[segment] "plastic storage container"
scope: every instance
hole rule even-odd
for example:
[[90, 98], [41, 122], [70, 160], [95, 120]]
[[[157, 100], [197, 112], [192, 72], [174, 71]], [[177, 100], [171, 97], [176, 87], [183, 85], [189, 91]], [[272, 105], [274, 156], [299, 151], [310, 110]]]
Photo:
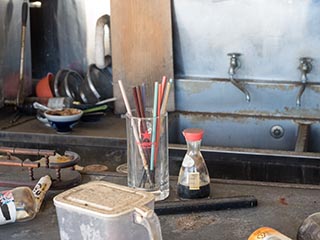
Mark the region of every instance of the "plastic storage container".
[[154, 196], [150, 193], [141, 191], [137, 191], [127, 187], [102, 181], [96, 181], [81, 185], [66, 191], [56, 196], [54, 199], [58, 220], [60, 235], [61, 240], [76, 240], [87, 239], [102, 240], [109, 239], [124, 240], [137, 239], [141, 240], [146, 239], [162, 239], [160, 224], [157, 216], [154, 212]]
[[318, 212], [313, 214], [312, 214], [305, 219], [299, 228], [297, 236], [297, 240], [319, 240], [320, 238], [320, 212]]

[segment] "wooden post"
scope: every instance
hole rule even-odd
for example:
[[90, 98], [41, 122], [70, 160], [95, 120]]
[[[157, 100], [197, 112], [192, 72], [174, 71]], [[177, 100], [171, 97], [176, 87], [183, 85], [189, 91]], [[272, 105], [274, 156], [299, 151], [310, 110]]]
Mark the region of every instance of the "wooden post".
[[[171, 14], [171, 0], [111, 0], [111, 39], [112, 53], [113, 85], [114, 95], [118, 99], [115, 103], [115, 113], [125, 113], [125, 107], [119, 87], [118, 82], [121, 78], [130, 103], [133, 103], [132, 87], [145, 83], [147, 91], [146, 100], [148, 107], [152, 106], [153, 98], [153, 88], [155, 80], [161, 82], [162, 76], [166, 75], [168, 79], [173, 77], [172, 29]], [[174, 111], [174, 90], [172, 88], [168, 103], [168, 111]]]

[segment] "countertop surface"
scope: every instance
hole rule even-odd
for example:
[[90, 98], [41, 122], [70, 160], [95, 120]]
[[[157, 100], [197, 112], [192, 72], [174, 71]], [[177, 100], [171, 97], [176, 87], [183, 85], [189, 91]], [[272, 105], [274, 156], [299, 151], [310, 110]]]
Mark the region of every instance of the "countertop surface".
[[[259, 203], [257, 207], [238, 209], [199, 212], [183, 214], [159, 215], [163, 238], [167, 240], [176, 239], [190, 240], [199, 239], [234, 240], [246, 239], [256, 229], [262, 226], [268, 226], [276, 229], [291, 238], [295, 240], [299, 226], [306, 217], [315, 212], [320, 212], [320, 186], [315, 185], [288, 184], [234, 180], [212, 179], [211, 188], [211, 197], [219, 198], [248, 195], [254, 195]], [[33, 116], [24, 116], [15, 123], [10, 122], [15, 116], [13, 112], [2, 116], [3, 112], [0, 112], [0, 141], [7, 146], [27, 147], [32, 146], [64, 148], [83, 154], [81, 165], [97, 163], [98, 158], [101, 163], [112, 162], [116, 166], [124, 162], [126, 145], [125, 136], [125, 120], [118, 117], [108, 117], [102, 121], [86, 123], [81, 121], [70, 135], [60, 135], [55, 133], [54, 129], [47, 127]], [[0, 239], [49, 240], [59, 239], [59, 230], [55, 208], [52, 200], [60, 191], [49, 191], [41, 209], [36, 218], [28, 222], [8, 224], [0, 226]], [[108, 172], [103, 174], [92, 173], [82, 175], [84, 183], [91, 180], [105, 180], [118, 183], [119, 178], [110, 177]], [[175, 198], [176, 186], [176, 179], [172, 176], [171, 181], [169, 198]], [[274, 174], [281, 174], [281, 172], [274, 172]], [[0, 191], [6, 189], [2, 187]], [[124, 176], [121, 176], [122, 181]]]
[[[198, 212], [181, 214], [159, 215], [163, 238], [168, 240], [175, 239], [188, 240], [201, 239], [232, 240], [247, 239], [254, 230], [262, 226], [268, 226], [276, 229], [291, 238], [295, 239], [299, 226], [306, 217], [311, 214], [320, 211], [320, 186], [252, 182], [225, 180], [212, 179], [211, 187], [212, 191], [211, 198], [222, 198], [235, 196], [252, 195], [256, 197], [258, 201], [258, 206], [250, 208]], [[14, 239], [35, 240], [33, 239], [54, 240], [59, 239], [59, 230], [55, 208], [52, 198], [62, 191], [50, 191], [47, 195], [40, 211], [36, 218], [28, 222], [8, 224], [0, 226], [1, 234], [0, 239]], [[94, 180], [105, 180], [120, 184], [125, 176], [119, 176], [104, 174], [90, 174], [83, 175], [83, 182]], [[175, 198], [175, 189], [176, 178], [171, 178], [170, 194], [169, 198]]]

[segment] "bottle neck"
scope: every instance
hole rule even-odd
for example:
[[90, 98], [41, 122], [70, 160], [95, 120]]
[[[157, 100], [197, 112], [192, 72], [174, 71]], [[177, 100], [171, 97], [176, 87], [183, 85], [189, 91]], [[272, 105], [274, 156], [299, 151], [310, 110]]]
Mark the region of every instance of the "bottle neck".
[[187, 141], [187, 150], [188, 152], [192, 152], [193, 153], [198, 152], [200, 151], [201, 141], [201, 140], [197, 141]]

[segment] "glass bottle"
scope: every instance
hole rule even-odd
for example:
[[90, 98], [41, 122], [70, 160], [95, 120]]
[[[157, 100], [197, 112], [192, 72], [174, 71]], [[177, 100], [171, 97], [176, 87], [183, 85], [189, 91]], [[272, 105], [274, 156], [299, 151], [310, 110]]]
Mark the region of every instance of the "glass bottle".
[[306, 218], [298, 229], [297, 240], [319, 240], [320, 238], [320, 212], [318, 212], [311, 215]]
[[48, 176], [43, 176], [32, 191], [29, 187], [17, 187], [10, 190], [0, 192], [0, 225], [15, 222], [21, 222], [31, 220], [35, 217], [40, 208], [41, 204], [46, 192], [51, 185], [51, 178]]
[[185, 154], [179, 174], [177, 190], [178, 195], [180, 198], [191, 199], [208, 197], [210, 194], [210, 179], [207, 167], [202, 155], [200, 151], [201, 142], [203, 135], [204, 130], [197, 128], [184, 129], [183, 134], [187, 143], [187, 153]]
[[249, 237], [248, 240], [285, 240], [293, 240], [274, 229], [269, 227], [261, 227], [253, 232]]

